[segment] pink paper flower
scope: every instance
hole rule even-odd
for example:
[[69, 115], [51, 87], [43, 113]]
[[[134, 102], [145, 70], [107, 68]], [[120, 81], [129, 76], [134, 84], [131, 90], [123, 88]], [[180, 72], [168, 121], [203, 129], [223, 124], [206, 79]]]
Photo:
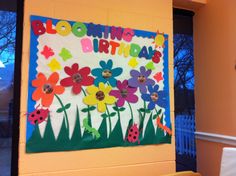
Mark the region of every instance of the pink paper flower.
[[118, 90], [112, 90], [110, 93], [110, 95], [114, 96], [118, 99], [117, 103], [117, 107], [118, 106], [120, 107], [124, 105], [125, 101], [129, 102], [130, 103], [136, 103], [138, 100], [138, 96], [134, 94], [137, 90], [137, 88], [131, 87], [128, 86], [128, 81], [126, 80], [122, 81], [124, 82], [118, 81], [117, 82], [117, 86]]

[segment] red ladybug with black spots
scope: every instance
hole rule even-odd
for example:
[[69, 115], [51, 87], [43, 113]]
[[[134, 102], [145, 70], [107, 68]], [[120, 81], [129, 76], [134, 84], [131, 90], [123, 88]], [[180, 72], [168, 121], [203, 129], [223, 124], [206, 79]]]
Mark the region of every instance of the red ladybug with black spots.
[[140, 132], [139, 131], [137, 124], [135, 124], [131, 126], [128, 132], [128, 136], [127, 137], [128, 142], [133, 143], [134, 143], [138, 141], [138, 144], [140, 144], [139, 137]]
[[34, 124], [39, 124], [46, 120], [49, 114], [49, 110], [47, 109], [39, 108], [37, 107], [34, 111], [28, 114], [28, 120], [29, 120], [31, 124], [36, 125]]

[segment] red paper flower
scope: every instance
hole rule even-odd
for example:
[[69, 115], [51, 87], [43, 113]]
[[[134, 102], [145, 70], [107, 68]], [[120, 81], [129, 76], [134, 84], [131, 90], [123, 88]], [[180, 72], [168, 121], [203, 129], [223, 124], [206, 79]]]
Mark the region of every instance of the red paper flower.
[[65, 78], [62, 80], [61, 80], [60, 84], [65, 87], [69, 87], [72, 86], [72, 90], [74, 94], [79, 94], [81, 91], [81, 86], [88, 86], [94, 83], [94, 78], [90, 76], [89, 77], [90, 71], [91, 71], [89, 67], [84, 67], [80, 69], [79, 70], [79, 65], [76, 63], [72, 65], [71, 68], [67, 66], [64, 69], [65, 73], [70, 76], [66, 78]]
[[55, 72], [51, 74], [48, 79], [47, 79], [43, 73], [40, 73], [38, 74], [36, 79], [32, 81], [32, 86], [37, 88], [36, 89], [32, 95], [32, 99], [36, 101], [40, 99], [41, 99], [41, 104], [46, 107], [48, 107], [51, 105], [55, 94], [62, 94], [64, 91], [64, 87], [60, 86], [61, 85], [56, 85], [59, 79], [59, 74], [56, 72]]

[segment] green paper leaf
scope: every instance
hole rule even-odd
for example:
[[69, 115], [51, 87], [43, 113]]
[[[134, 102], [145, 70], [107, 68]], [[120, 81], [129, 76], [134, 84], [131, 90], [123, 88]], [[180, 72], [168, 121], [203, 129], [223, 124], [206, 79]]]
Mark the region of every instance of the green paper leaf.
[[94, 106], [90, 106], [88, 109], [91, 111], [95, 110], [97, 108]]
[[101, 115], [101, 117], [106, 118], [109, 116], [105, 113]]
[[126, 109], [123, 107], [122, 107], [118, 110], [123, 111]]
[[116, 112], [112, 112], [110, 115], [110, 117], [114, 117], [116, 114]]
[[65, 105], [65, 109], [69, 109], [71, 105], [70, 103], [69, 103]]
[[88, 108], [83, 108], [81, 111], [85, 113], [86, 112], [88, 112]]
[[123, 107], [119, 108], [116, 106], [111, 107], [116, 111], [121, 111], [121, 112], [125, 110], [125, 108]]
[[157, 112], [158, 113], [154, 115], [153, 118], [154, 119], [155, 119], [161, 114], [162, 110], [161, 109]]
[[152, 112], [148, 109], [140, 108], [139, 111], [142, 112], [149, 113]]
[[116, 106], [111, 107], [116, 111], [119, 111], [119, 108]]
[[56, 112], [59, 113], [63, 112], [64, 108], [58, 108]]

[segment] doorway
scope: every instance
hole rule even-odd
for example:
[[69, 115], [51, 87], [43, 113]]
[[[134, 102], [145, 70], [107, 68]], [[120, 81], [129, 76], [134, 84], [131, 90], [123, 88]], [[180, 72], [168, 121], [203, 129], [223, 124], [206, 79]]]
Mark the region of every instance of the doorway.
[[20, 67], [21, 69], [22, 39], [23, 17], [23, 1], [11, 0], [2, 0], [0, 3], [0, 172], [0, 176], [18, 175], [18, 152], [19, 130], [19, 122], [20, 94], [20, 82], [21, 78], [20, 76], [21, 72]]
[[189, 170], [196, 171], [196, 157], [195, 134], [195, 115], [194, 92], [194, 67], [193, 44], [193, 19], [194, 12], [180, 9], [174, 9], [174, 73], [174, 82], [175, 104], [175, 114], [176, 154], [176, 171], [184, 171]]

